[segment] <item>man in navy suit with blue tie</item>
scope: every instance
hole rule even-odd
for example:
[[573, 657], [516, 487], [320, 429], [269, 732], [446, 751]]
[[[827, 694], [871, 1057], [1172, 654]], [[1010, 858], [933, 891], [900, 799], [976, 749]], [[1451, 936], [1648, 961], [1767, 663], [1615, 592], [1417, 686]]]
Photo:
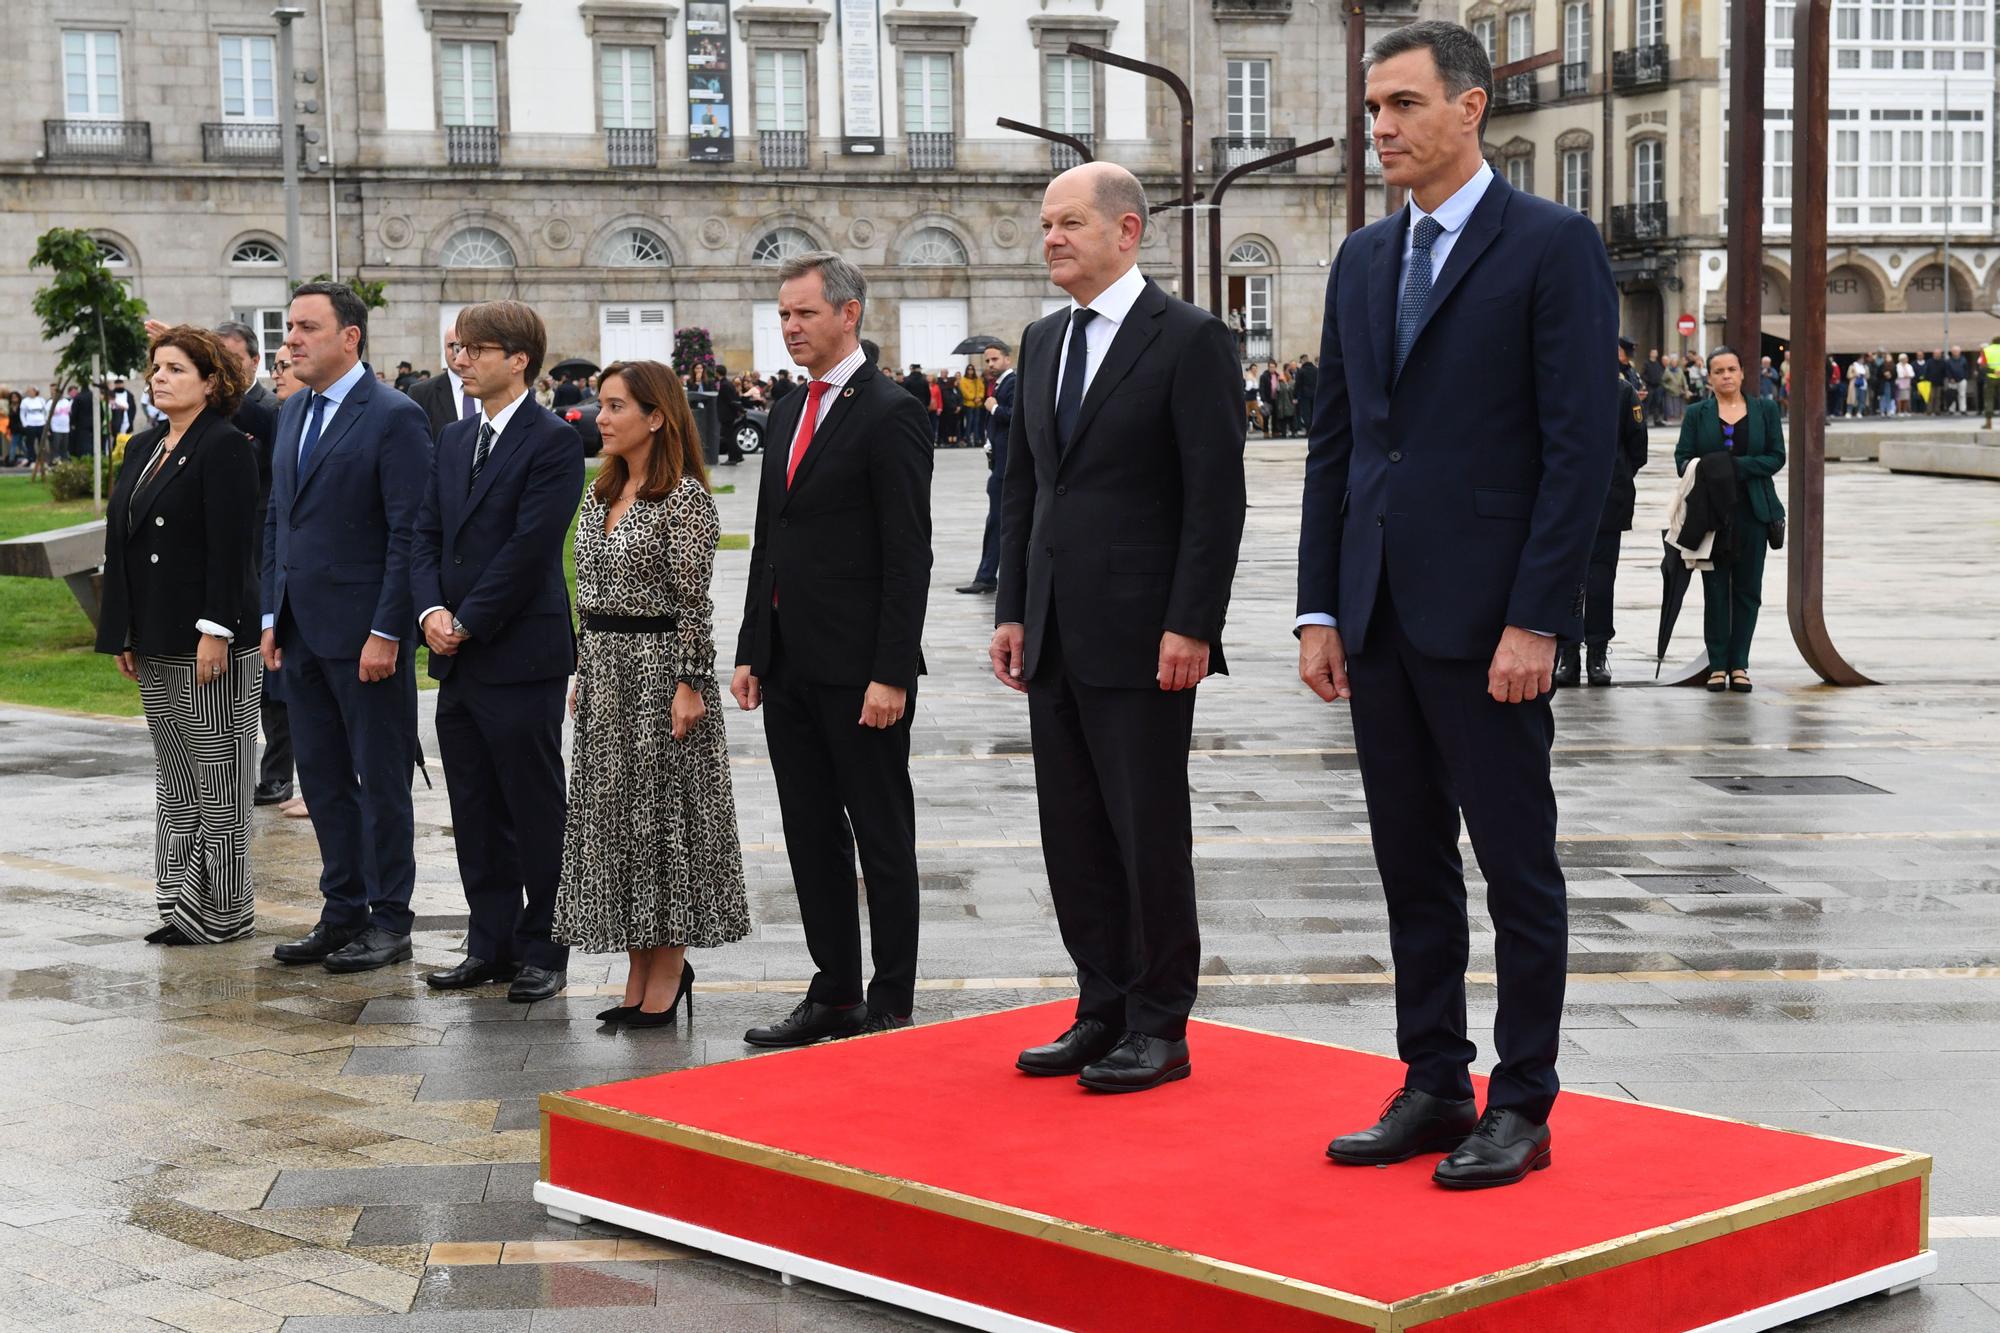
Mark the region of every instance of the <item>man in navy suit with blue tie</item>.
[[[1297, 611], [1301, 678], [1324, 700], [1349, 699], [1374, 848], [1388, 904], [1404, 1082], [1375, 1126], [1334, 1139], [1327, 1153], [1340, 1164], [1382, 1165], [1437, 1152], [1436, 1183], [1458, 1189], [1514, 1184], [1548, 1164], [1567, 953], [1566, 887], [1555, 848], [1557, 809], [1550, 776], [1552, 674], [1558, 637], [1581, 637], [1586, 565], [1612, 470], [1616, 296], [1599, 233], [1584, 215], [1509, 187], [1484, 162], [1479, 145], [1493, 74], [1481, 42], [1457, 24], [1423, 21], [1380, 38], [1369, 54], [1366, 97], [1386, 183], [1409, 190], [1409, 205], [1346, 239], [1330, 280], [1304, 494]], [[1498, 966], [1497, 1062], [1483, 1115], [1474, 1100], [1464, 987], [1470, 936], [1458, 836], [1462, 816], [1486, 882]]]
[[430, 986], [450, 990], [508, 981], [508, 999], [522, 1004], [553, 997], [566, 983], [567, 948], [551, 938], [567, 805], [561, 737], [565, 690], [577, 658], [562, 551], [584, 486], [583, 454], [576, 431], [538, 404], [529, 391], [545, 356], [546, 330], [535, 310], [515, 300], [470, 305], [457, 316], [451, 367], [480, 406], [477, 417], [449, 424], [438, 441], [412, 544], [412, 600], [429, 647], [429, 672], [439, 683], [436, 723], [470, 924], [463, 962], [425, 977]]
[[418, 746], [410, 587], [410, 541], [429, 459], [429, 434], [422, 408], [378, 381], [364, 361], [367, 307], [345, 284], [318, 281], [297, 288], [288, 312], [287, 348], [295, 375], [308, 391], [291, 395], [280, 415], [263, 549], [263, 654], [266, 670], [282, 675], [301, 788], [310, 808], [322, 858], [320, 921], [307, 936], [273, 951], [285, 963], [321, 962], [334, 972], [366, 971], [410, 958], [414, 869], [411, 773]]

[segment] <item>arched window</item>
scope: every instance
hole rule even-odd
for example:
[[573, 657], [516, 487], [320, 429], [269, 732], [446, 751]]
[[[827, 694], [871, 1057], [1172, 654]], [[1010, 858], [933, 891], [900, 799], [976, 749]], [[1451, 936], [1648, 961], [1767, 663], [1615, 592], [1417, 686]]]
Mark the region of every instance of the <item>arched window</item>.
[[130, 256], [122, 243], [109, 237], [98, 236], [93, 238], [97, 246], [101, 262], [108, 267], [128, 267], [131, 263]]
[[671, 261], [666, 243], [659, 235], [645, 228], [635, 227], [621, 230], [613, 234], [604, 247], [603, 262], [611, 266], [653, 267], [670, 265]]
[[1230, 252], [1227, 261], [1230, 266], [1251, 267], [1272, 267], [1274, 263], [1271, 253], [1262, 242], [1250, 239], [1238, 240]]
[[273, 267], [282, 265], [284, 261], [278, 249], [268, 241], [252, 239], [243, 242], [236, 247], [230, 257], [230, 262], [237, 265]]
[[966, 266], [969, 262], [969, 257], [962, 242], [952, 233], [940, 227], [925, 227], [914, 234], [905, 249], [904, 263], [908, 266]]
[[757, 241], [752, 252], [752, 263], [767, 266], [778, 266], [794, 256], [812, 251], [817, 247], [808, 234], [795, 227], [778, 227], [769, 232]]
[[507, 240], [497, 232], [485, 227], [474, 226], [461, 229], [446, 242], [440, 258], [441, 266], [447, 268], [502, 268], [515, 266], [516, 258]]

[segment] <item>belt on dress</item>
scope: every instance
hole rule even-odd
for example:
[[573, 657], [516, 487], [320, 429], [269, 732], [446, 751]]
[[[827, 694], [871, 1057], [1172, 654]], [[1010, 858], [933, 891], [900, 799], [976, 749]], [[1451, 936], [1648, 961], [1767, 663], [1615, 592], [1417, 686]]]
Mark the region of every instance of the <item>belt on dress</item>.
[[671, 615], [649, 616], [612, 615], [585, 611], [579, 615], [582, 632], [630, 633], [674, 632], [678, 628], [676, 618]]

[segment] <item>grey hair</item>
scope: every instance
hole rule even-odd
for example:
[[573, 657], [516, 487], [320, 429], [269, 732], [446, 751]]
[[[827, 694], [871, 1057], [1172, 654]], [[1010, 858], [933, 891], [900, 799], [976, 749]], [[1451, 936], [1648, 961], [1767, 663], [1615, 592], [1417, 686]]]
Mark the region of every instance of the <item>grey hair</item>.
[[1093, 200], [1096, 209], [1115, 222], [1127, 213], [1137, 214], [1141, 224], [1140, 236], [1143, 241], [1149, 218], [1148, 204], [1143, 186], [1136, 176], [1123, 168], [1098, 173]]
[[248, 324], [240, 321], [230, 320], [217, 324], [213, 331], [221, 337], [235, 339], [241, 342], [245, 350], [250, 354], [261, 358], [262, 352], [261, 341], [256, 331]]
[[1475, 87], [1485, 92], [1490, 107], [1493, 88], [1492, 64], [1483, 45], [1466, 27], [1451, 22], [1431, 20], [1409, 24], [1387, 33], [1372, 44], [1363, 62], [1365, 69], [1397, 56], [1420, 49], [1430, 50], [1448, 97], [1455, 99]]
[[[779, 266], [780, 279], [787, 282], [811, 272], [818, 272], [821, 277], [825, 299], [836, 308], [843, 308], [848, 301], [859, 303], [865, 316], [867, 283], [864, 275], [858, 267], [835, 252], [822, 250], [802, 253], [787, 259]], [[858, 316], [856, 327], [861, 325]]]

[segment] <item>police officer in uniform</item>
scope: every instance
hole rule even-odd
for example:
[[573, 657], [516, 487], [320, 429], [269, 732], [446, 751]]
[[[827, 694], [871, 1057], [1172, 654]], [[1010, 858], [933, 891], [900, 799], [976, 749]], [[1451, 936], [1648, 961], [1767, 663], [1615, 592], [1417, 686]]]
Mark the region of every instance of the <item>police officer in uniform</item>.
[[[1591, 686], [1610, 686], [1613, 680], [1608, 664], [1608, 644], [1613, 635], [1613, 597], [1622, 533], [1633, 526], [1636, 497], [1635, 474], [1647, 462], [1648, 440], [1640, 394], [1621, 364], [1618, 387], [1617, 452], [1612, 477], [1588, 565], [1585, 598], [1585, 643], [1565, 642], [1560, 647], [1553, 681], [1557, 687], [1575, 687], [1584, 671]], [[1581, 662], [1583, 646], [1588, 648], [1587, 665]], [[1621, 338], [1621, 347], [1630, 346]]]

